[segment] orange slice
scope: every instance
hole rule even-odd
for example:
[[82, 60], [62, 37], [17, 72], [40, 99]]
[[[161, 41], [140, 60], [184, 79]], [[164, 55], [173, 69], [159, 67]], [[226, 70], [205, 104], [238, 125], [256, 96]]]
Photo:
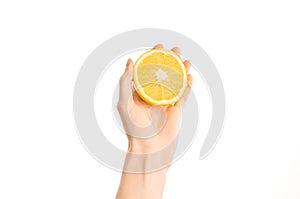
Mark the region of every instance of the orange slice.
[[146, 52], [139, 57], [134, 65], [133, 72], [134, 83], [138, 94], [145, 101], [150, 104], [157, 105], [168, 105], [173, 104], [179, 100], [182, 97], [187, 86], [187, 72], [183, 62], [181, 58], [174, 52], [169, 50], [163, 49], [153, 49]]

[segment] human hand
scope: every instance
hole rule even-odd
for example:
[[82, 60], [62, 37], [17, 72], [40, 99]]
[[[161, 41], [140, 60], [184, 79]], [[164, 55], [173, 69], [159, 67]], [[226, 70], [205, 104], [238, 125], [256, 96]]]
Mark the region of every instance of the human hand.
[[[129, 144], [128, 152], [135, 153], [140, 153], [144, 154], [159, 151], [175, 140], [180, 129], [182, 108], [188, 97], [192, 84], [192, 75], [188, 74], [188, 85], [184, 95], [180, 100], [173, 105], [165, 106], [156, 106], [148, 104], [139, 97], [133, 86], [133, 60], [128, 59], [125, 70], [120, 79], [120, 85], [118, 106], [118, 110], [125, 130], [128, 138]], [[191, 65], [189, 61], [185, 59], [184, 64], [187, 71], [190, 69]], [[179, 47], [175, 47], [171, 50], [178, 54], [180, 53]], [[153, 48], [164, 48], [160, 43]]]

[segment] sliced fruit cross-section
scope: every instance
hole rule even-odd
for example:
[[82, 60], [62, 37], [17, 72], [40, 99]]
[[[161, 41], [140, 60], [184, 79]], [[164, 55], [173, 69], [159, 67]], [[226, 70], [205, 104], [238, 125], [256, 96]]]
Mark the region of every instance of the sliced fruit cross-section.
[[139, 57], [134, 66], [134, 83], [138, 93], [141, 98], [145, 101], [150, 104], [157, 105], [168, 105], [173, 104], [179, 100], [182, 96], [187, 86], [187, 73], [184, 64], [182, 60], [175, 52], [164, 49], [154, 49], [146, 52]]

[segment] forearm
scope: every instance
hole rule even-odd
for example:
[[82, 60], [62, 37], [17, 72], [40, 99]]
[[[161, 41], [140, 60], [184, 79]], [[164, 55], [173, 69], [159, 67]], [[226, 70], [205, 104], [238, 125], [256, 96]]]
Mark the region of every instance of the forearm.
[[[166, 178], [166, 174], [168, 169], [171, 164], [176, 145], [176, 141], [169, 143], [165, 148], [157, 145], [155, 140], [153, 140], [157, 138], [152, 138], [152, 140], [140, 141], [142, 140], [136, 141], [131, 140], [129, 146], [123, 169], [123, 171], [119, 188], [116, 199], [162, 199]], [[153, 147], [148, 147], [147, 141], [151, 141], [152, 146], [156, 145]]]
[[123, 172], [118, 192], [116, 198], [117, 199], [160, 199], [162, 198], [166, 177], [166, 172], [165, 170], [161, 170], [156, 172], [144, 174], [132, 174]]

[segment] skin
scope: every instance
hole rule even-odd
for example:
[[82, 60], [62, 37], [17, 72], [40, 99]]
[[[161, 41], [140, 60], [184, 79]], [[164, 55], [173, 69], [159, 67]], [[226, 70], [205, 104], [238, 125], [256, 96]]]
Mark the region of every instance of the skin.
[[[125, 70], [120, 79], [120, 85], [118, 106], [118, 110], [125, 130], [128, 138], [128, 151], [124, 166], [119, 188], [115, 199], [161, 199], [162, 197], [166, 178], [166, 174], [171, 163], [173, 155], [176, 149], [176, 141], [178, 132], [179, 132], [181, 120], [181, 110], [188, 97], [192, 84], [192, 76], [188, 73], [188, 86], [183, 97], [173, 105], [159, 107], [151, 105], [143, 101], [132, 86], [133, 78], [132, 72], [133, 66], [133, 61], [128, 59]], [[152, 136], [147, 138], [138, 137], [135, 135], [142, 135], [146, 133], [143, 130], [144, 127], [149, 126], [149, 123], [152, 128], [148, 131], [153, 131]], [[152, 164], [154, 162], [165, 166], [160, 169], [150, 172], [149, 171], [150, 168], [155, 168]], [[188, 72], [191, 65], [189, 61], [185, 59], [184, 64]], [[155, 160], [150, 156], [148, 154], [159, 151], [158, 155]], [[170, 49], [179, 55], [180, 49], [177, 47]], [[133, 157], [137, 154], [143, 155], [143, 158], [138, 159]], [[164, 48], [160, 43], [153, 48]], [[134, 169], [140, 171], [137, 173], [128, 172]], [[170, 146], [167, 150], [163, 150], [166, 146]], [[134, 131], [134, 135], [130, 132]], [[162, 125], [161, 121], [164, 121]]]

